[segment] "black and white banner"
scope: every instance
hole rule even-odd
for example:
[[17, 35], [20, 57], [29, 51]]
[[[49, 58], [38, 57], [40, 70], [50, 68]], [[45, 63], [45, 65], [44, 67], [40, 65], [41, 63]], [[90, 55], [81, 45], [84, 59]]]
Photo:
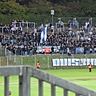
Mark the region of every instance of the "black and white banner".
[[74, 58], [71, 59], [71, 58], [66, 59], [68, 58], [64, 59], [52, 59], [53, 66], [78, 66], [89, 65], [91, 62], [92, 65], [96, 65], [96, 58], [89, 58], [91, 59], [87, 58], [80, 58], [82, 59]]

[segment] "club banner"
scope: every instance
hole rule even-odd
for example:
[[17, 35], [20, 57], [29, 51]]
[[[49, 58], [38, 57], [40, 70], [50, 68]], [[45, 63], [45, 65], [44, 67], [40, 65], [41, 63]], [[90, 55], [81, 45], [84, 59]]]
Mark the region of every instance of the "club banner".
[[51, 53], [51, 48], [43, 48], [43, 52], [47, 54]]
[[91, 62], [92, 65], [96, 65], [96, 58], [89, 58], [91, 59], [87, 58], [80, 58], [82, 59], [74, 58], [71, 59], [71, 58], [66, 59], [68, 58], [64, 59], [52, 59], [52, 62], [53, 66], [80, 66], [89, 65]]

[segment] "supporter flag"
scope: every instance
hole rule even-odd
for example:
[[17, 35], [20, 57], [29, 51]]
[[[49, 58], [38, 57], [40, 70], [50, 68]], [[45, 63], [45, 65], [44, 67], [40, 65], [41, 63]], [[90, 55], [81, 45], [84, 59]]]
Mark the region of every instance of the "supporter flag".
[[44, 33], [44, 27], [42, 23], [40, 27], [39, 27], [41, 32], [40, 41], [41, 45], [43, 43]]
[[43, 43], [44, 35], [44, 30], [42, 30], [41, 33], [40, 43], [42, 44]]
[[86, 30], [89, 26], [89, 22], [86, 22], [85, 24], [85, 28]]
[[46, 42], [47, 36], [47, 24], [46, 26], [42, 28], [41, 33], [41, 37], [40, 42], [42, 45], [43, 41]]
[[44, 40], [46, 43], [47, 35], [47, 24], [44, 29]]

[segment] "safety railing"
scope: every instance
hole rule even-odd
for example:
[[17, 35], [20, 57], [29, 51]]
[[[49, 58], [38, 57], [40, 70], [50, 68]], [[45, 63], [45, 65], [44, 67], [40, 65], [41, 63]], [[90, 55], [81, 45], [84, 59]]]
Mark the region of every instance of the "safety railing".
[[[32, 68], [33, 67], [27, 66], [10, 66], [4, 67], [6, 66], [2, 67], [4, 66], [0, 67], [0, 76], [3, 76], [4, 78], [4, 96], [9, 96], [9, 77], [15, 75], [17, 76], [18, 74], [19, 80], [19, 88], [18, 86], [19, 90], [19, 96], [31, 96], [30, 91], [30, 83], [31, 83], [30, 80], [32, 77], [38, 79], [38, 96], [43, 96], [43, 82], [46, 82], [50, 84], [51, 88], [51, 96], [56, 96], [56, 86], [62, 88], [64, 90], [63, 95], [64, 96], [69, 96], [68, 94], [69, 90], [70, 92], [74, 92], [75, 94], [75, 96], [96, 96], [96, 92], [80, 86], [75, 84], [63, 79], [53, 76], [40, 70]], [[35, 91], [33, 90], [31, 90], [31, 91]]]

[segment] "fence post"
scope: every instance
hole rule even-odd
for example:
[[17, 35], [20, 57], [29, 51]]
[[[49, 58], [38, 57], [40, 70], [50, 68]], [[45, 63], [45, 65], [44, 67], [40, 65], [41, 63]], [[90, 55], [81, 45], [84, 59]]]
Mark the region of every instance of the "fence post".
[[64, 91], [64, 96], [68, 96], [68, 89], [62, 89], [64, 90], [63, 93]]
[[20, 59], [21, 63], [19, 64], [23, 65], [23, 56], [22, 55], [20, 56], [21, 60]]
[[30, 74], [28, 74], [28, 68], [27, 67], [23, 67], [22, 69], [21, 67], [21, 70], [19, 78], [19, 96], [30, 96]]
[[9, 60], [8, 56], [6, 56], [7, 62], [7, 67], [9, 64]]
[[38, 82], [38, 89], [39, 87], [38, 92], [38, 96], [43, 96], [43, 81], [39, 79]]
[[51, 84], [51, 96], [56, 96], [56, 88], [54, 84]]
[[34, 59], [35, 57], [34, 61], [35, 59], [35, 65], [37, 62], [37, 54], [33, 56], [35, 56]]
[[50, 55], [47, 55], [48, 63], [48, 69], [50, 66]]
[[4, 96], [9, 96], [9, 76], [4, 76]]

